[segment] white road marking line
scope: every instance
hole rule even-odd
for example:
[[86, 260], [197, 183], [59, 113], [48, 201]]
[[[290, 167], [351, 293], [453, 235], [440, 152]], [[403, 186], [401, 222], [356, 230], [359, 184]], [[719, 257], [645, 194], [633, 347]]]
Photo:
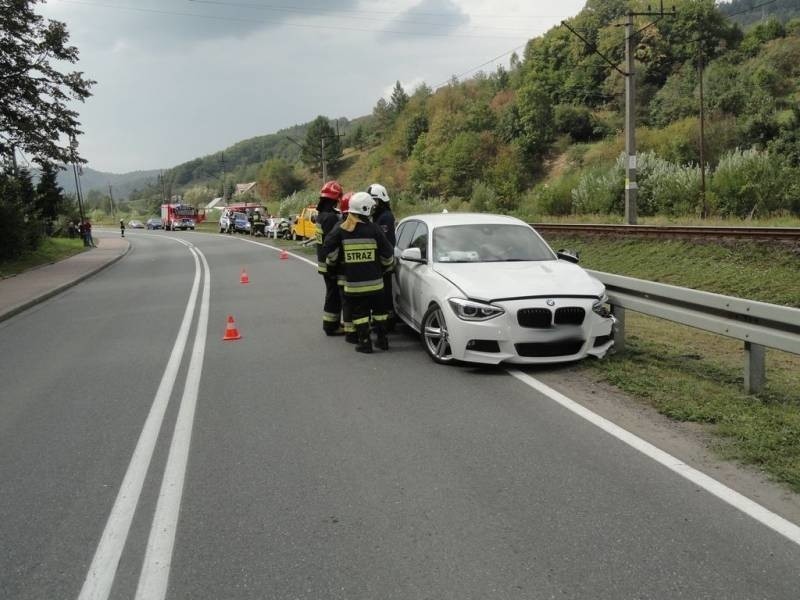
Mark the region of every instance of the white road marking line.
[[194, 418], [202, 372], [206, 342], [210, 300], [210, 270], [204, 254], [197, 250], [203, 263], [204, 275], [203, 294], [198, 319], [197, 329], [183, 394], [166, 465], [158, 500], [136, 593], [136, 600], [160, 600], [166, 596], [183, 489], [188, 461]]
[[[238, 238], [229, 238], [239, 241], [257, 245], [261, 247], [280, 252], [282, 250], [286, 249], [273, 246], [268, 244], [246, 239]], [[318, 266], [316, 262], [310, 260], [300, 255], [288, 251], [288, 255], [294, 258], [304, 262], [316, 268]]]
[[195, 263], [195, 276], [180, 328], [152, 405], [137, 443], [80, 593], [78, 600], [106, 600], [110, 593], [121, 556], [149, 466], [167, 407], [184, 353], [197, 300], [201, 273], [197, 252], [190, 247]]
[[508, 373], [527, 385], [633, 448], [707, 491], [718, 498], [800, 546], [800, 527], [696, 469], [595, 413], [527, 374], [515, 369], [507, 369]]

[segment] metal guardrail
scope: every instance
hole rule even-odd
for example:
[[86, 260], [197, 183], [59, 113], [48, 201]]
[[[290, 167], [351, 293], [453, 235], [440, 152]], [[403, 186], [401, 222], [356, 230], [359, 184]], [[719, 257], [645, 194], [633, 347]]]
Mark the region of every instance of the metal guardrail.
[[743, 341], [745, 350], [744, 380], [746, 390], [751, 393], [761, 391], [766, 380], [765, 371], [765, 348], [773, 348], [800, 355], [800, 309], [706, 292], [596, 271], [587, 271], [606, 285], [609, 302], [618, 321], [615, 337], [615, 345], [618, 350], [624, 349], [625, 309], [665, 319]]

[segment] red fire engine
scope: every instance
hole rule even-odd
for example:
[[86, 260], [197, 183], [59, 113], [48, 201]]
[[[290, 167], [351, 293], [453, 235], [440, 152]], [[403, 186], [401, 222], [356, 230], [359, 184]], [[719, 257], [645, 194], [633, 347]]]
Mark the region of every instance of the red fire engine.
[[164, 229], [174, 231], [178, 229], [184, 230], [189, 229], [194, 230], [197, 223], [202, 222], [206, 216], [198, 213], [197, 209], [189, 205], [177, 204], [163, 204], [161, 207], [161, 217]]

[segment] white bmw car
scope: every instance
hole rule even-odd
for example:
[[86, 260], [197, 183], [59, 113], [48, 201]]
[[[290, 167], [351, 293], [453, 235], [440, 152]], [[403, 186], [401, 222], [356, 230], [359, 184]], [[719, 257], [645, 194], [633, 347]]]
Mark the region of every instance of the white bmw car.
[[426, 351], [438, 364], [459, 361], [494, 364], [501, 363], [536, 364], [579, 360], [588, 355], [602, 358], [613, 344], [612, 331], [615, 320], [609, 311], [604, 285], [577, 265], [575, 257], [553, 251], [534, 229], [519, 219], [500, 215], [448, 213], [410, 216], [397, 225], [396, 268], [393, 293], [395, 311], [405, 323], [421, 334]]

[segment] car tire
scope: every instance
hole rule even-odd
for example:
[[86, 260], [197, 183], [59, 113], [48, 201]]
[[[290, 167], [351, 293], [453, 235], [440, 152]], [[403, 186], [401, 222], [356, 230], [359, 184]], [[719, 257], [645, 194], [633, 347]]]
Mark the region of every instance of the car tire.
[[433, 361], [439, 364], [452, 364], [456, 361], [454, 360], [448, 339], [448, 330], [443, 311], [438, 305], [433, 304], [424, 315], [420, 328], [423, 345], [426, 351]]

